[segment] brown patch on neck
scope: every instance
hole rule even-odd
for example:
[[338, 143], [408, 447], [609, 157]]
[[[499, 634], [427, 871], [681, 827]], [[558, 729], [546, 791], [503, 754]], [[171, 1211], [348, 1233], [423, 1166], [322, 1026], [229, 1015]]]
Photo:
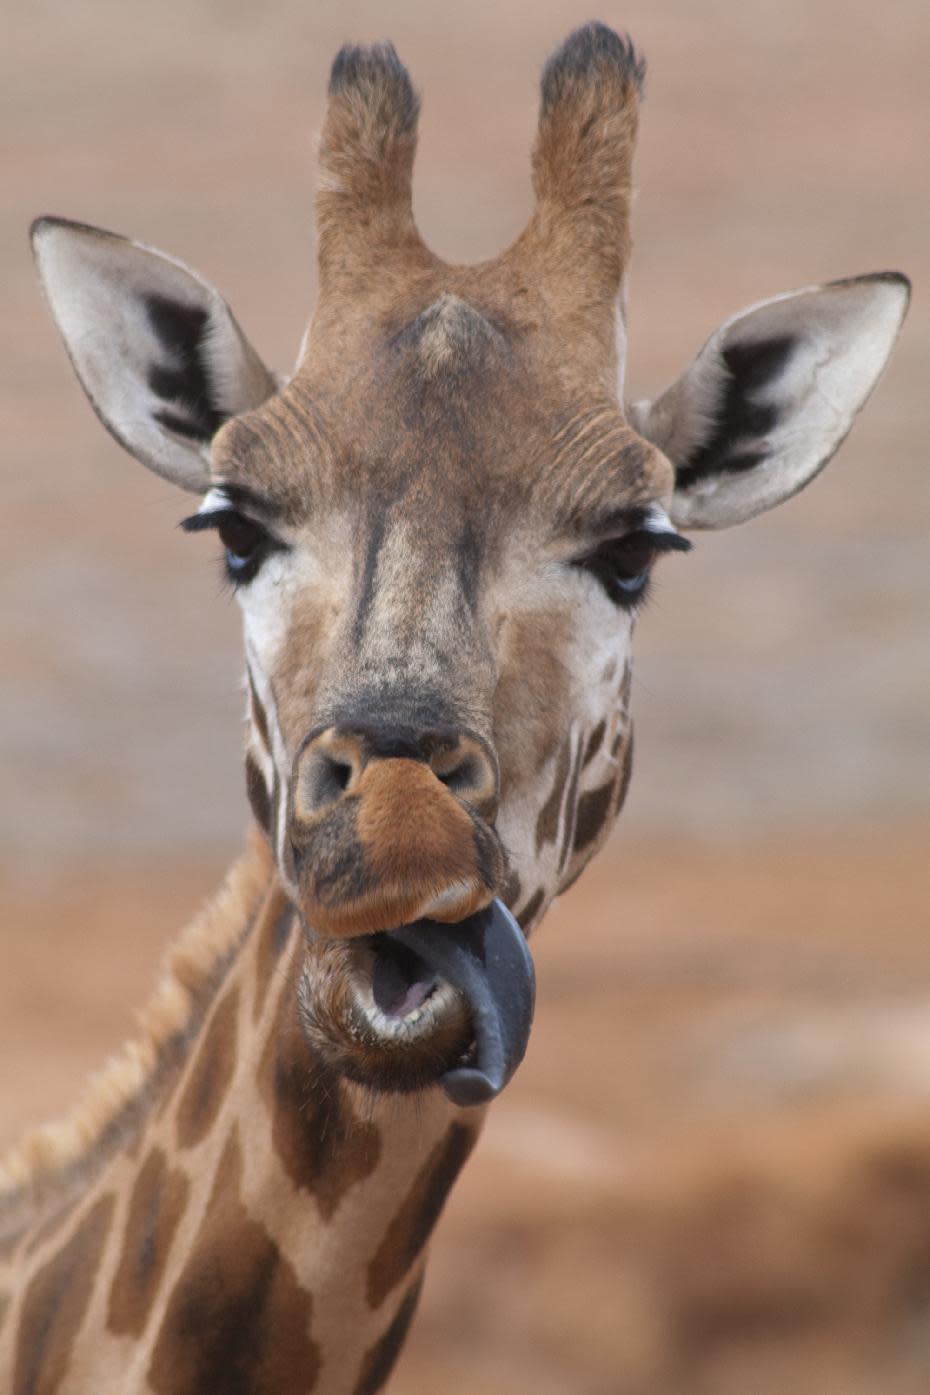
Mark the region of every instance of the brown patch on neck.
[[189, 1187], [187, 1180], [179, 1170], [169, 1168], [163, 1150], [156, 1148], [151, 1151], [138, 1175], [131, 1197], [122, 1254], [110, 1292], [107, 1324], [113, 1332], [137, 1337], [142, 1334], [157, 1292], [163, 1278], [172, 1242], [185, 1208]]
[[406, 1275], [416, 1260], [433, 1229], [456, 1179], [477, 1140], [477, 1130], [460, 1123], [453, 1123], [444, 1137], [436, 1146], [418, 1174], [410, 1191], [390, 1223], [369, 1266], [367, 1290], [368, 1302], [373, 1309], [379, 1307], [389, 1293]]
[[358, 1380], [352, 1395], [375, 1395], [385, 1387], [399, 1355], [413, 1319], [421, 1292], [424, 1277], [422, 1272], [411, 1286], [401, 1303], [394, 1318], [383, 1335], [367, 1353], [363, 1360]]
[[376, 1126], [362, 1122], [355, 1113], [340, 1080], [313, 1055], [299, 1024], [296, 994], [285, 989], [287, 1018], [270, 1036], [260, 1068], [260, 1089], [271, 1116], [273, 1146], [286, 1172], [295, 1186], [313, 1197], [323, 1218], [329, 1221], [348, 1189], [372, 1174], [381, 1156], [381, 1136]]
[[257, 1023], [264, 1009], [266, 999], [276, 967], [280, 964], [285, 950], [289, 942], [296, 918], [294, 908], [282, 891], [268, 902], [257, 930], [257, 939], [255, 978], [255, 993], [253, 1003], [253, 1022]]
[[56, 1395], [68, 1373], [73, 1345], [85, 1318], [115, 1206], [115, 1196], [107, 1195], [98, 1200], [63, 1247], [32, 1279], [23, 1302], [17, 1335], [15, 1368], [11, 1395]]
[[308, 1395], [317, 1383], [320, 1366], [319, 1349], [310, 1336], [313, 1304], [311, 1295], [300, 1286], [294, 1269], [263, 1226], [249, 1216], [241, 1196], [242, 1160], [238, 1132], [234, 1127], [221, 1157], [208, 1207], [188, 1261], [171, 1296], [153, 1352], [147, 1380], [158, 1395], [292, 1395]]
[[181, 1096], [176, 1115], [176, 1135], [179, 1148], [190, 1148], [201, 1142], [210, 1131], [218, 1116], [225, 1096], [234, 1076], [237, 1051], [237, 1018], [239, 998], [239, 987], [233, 986], [220, 1001], [215, 1008], [193, 1064], [189, 1078]]

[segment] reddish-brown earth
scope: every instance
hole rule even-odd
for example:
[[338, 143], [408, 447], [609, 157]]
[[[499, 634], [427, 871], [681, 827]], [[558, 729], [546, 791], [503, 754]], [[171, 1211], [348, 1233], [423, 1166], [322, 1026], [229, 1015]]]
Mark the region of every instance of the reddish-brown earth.
[[[670, 565], [637, 640], [637, 770], [623, 831], [544, 925], [537, 944], [541, 1000], [529, 1058], [492, 1117], [438, 1232], [422, 1310], [391, 1389], [398, 1395], [512, 1395], [924, 1395], [930, 1385], [930, 477], [926, 450], [930, 256], [926, 80], [930, 11], [922, 1], [633, 2], [602, 17], [630, 29], [651, 60], [637, 179], [629, 383], [633, 396], [659, 389], [725, 315], [761, 296], [834, 276], [898, 266], [915, 278], [915, 303], [889, 372], [829, 472], [798, 500], [734, 533], [700, 538], [694, 555]], [[4, 197], [0, 206], [4, 605], [0, 614], [0, 1143], [71, 1101], [85, 1075], [131, 1028], [165, 941], [212, 888], [242, 839], [236, 608], [218, 597], [208, 545], [175, 532], [187, 502], [123, 457], [84, 404], [34, 285], [24, 234], [30, 217], [52, 211], [128, 232], [184, 258], [217, 283], [274, 367], [288, 366], [313, 296], [309, 135], [320, 122], [328, 61], [343, 39], [392, 36], [426, 96], [415, 199], [422, 226], [440, 254], [474, 260], [507, 243], [526, 217], [536, 75], [547, 50], [590, 10], [572, 0], [416, 4], [415, 0], [273, 0], [269, 5], [14, 0], [3, 16]]]

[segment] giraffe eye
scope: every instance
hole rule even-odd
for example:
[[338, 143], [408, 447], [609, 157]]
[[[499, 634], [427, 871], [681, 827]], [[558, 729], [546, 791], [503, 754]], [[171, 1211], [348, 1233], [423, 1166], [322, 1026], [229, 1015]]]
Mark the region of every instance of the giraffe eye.
[[226, 567], [234, 579], [244, 580], [246, 571], [254, 574], [260, 561], [259, 555], [269, 537], [260, 526], [234, 511], [221, 516], [217, 524], [217, 530], [225, 550]]
[[662, 532], [641, 528], [600, 544], [592, 551], [575, 562], [600, 582], [610, 599], [623, 607], [630, 608], [645, 598], [654, 561], [659, 553], [672, 550], [683, 551], [689, 550], [691, 545], [686, 539], [673, 532]]
[[221, 509], [213, 512], [196, 514], [181, 524], [185, 531], [200, 531], [210, 528], [216, 529], [224, 549], [224, 561], [227, 578], [236, 586], [247, 584], [254, 578], [265, 559], [273, 551], [281, 551], [285, 545], [267, 532], [260, 524], [232, 509]]

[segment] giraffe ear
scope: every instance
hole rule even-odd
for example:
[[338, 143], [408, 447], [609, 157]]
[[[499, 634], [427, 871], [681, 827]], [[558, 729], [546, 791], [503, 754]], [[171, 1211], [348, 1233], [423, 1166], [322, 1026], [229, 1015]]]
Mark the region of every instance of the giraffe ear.
[[209, 444], [214, 433], [226, 419], [258, 405], [276, 390], [276, 384], [240, 330], [228, 306], [216, 291], [181, 263], [154, 250], [111, 233], [48, 216], [33, 223], [31, 237], [40, 277], [53, 315], [79, 379], [95, 411], [119, 443], [147, 467], [193, 493], [209, 487]]
[[907, 309], [911, 285], [900, 273], [878, 273], [797, 291], [759, 303], [727, 321], [710, 338], [681, 377], [654, 401], [633, 403], [627, 410], [632, 425], [666, 454], [675, 468], [676, 482], [670, 514], [681, 528], [717, 528], [739, 523], [774, 506], [802, 489], [825, 465], [845, 437], [885, 365]]

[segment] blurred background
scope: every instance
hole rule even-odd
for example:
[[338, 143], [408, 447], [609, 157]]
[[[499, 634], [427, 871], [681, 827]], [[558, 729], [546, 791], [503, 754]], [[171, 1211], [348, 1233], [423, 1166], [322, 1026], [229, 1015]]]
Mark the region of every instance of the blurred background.
[[[493, 1115], [439, 1230], [421, 1314], [391, 1387], [399, 1395], [534, 1391], [534, 1395], [898, 1395], [930, 1386], [930, 485], [926, 414], [930, 252], [930, 10], [923, 0], [633, 1], [598, 16], [630, 31], [650, 62], [639, 152], [630, 301], [629, 395], [652, 395], [674, 377], [719, 322], [747, 303], [809, 282], [894, 267], [916, 283], [910, 315], [885, 377], [829, 471], [795, 502], [732, 533], [701, 535], [688, 562], [670, 565], [637, 634], [637, 771], [619, 832], [538, 935], [539, 1011], [529, 1058]], [[313, 153], [331, 57], [343, 41], [392, 37], [424, 97], [414, 202], [425, 239], [445, 258], [475, 261], [504, 247], [526, 220], [539, 69], [551, 47], [591, 14], [587, 0], [272, 0], [260, 6], [241, 0], [14, 0], [5, 7], [0, 65], [5, 183], [0, 209], [3, 513], [0, 732], [0, 1145], [72, 1100], [85, 1074], [130, 1031], [166, 941], [213, 889], [244, 835], [238, 611], [222, 589], [212, 541], [180, 535], [186, 499], [126, 457], [93, 419], [40, 298], [25, 240], [31, 217], [53, 212], [127, 233], [184, 259], [220, 288], [269, 365], [289, 369], [314, 297]]]

